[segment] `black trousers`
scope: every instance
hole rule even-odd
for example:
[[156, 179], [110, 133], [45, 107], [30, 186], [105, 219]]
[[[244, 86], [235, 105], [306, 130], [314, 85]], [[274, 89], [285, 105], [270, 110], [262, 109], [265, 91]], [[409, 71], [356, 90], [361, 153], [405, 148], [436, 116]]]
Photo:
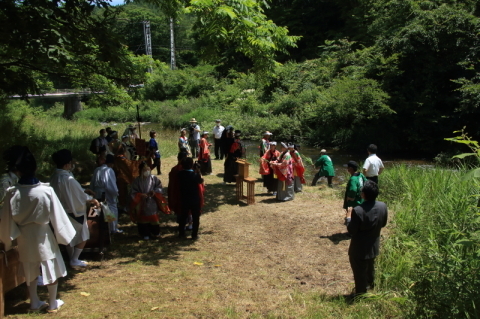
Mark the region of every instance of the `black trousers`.
[[367, 292], [367, 287], [374, 288], [374, 275], [375, 277], [374, 260], [376, 259], [363, 259], [355, 258], [349, 255], [350, 264], [353, 272], [355, 284], [355, 294], [362, 294]]
[[[318, 171], [315, 175], [313, 180], [311, 186], [316, 186], [317, 182], [320, 178], [320, 177], [324, 177], [319, 175], [319, 173]], [[326, 177], [328, 182], [328, 186], [332, 186], [332, 184], [333, 176], [324, 176]]]
[[216, 139], [215, 137], [214, 142], [214, 147], [215, 159], [218, 159], [223, 160], [224, 156], [224, 154], [221, 145], [221, 139]]
[[378, 185], [378, 176], [373, 176], [371, 177], [366, 177], [367, 180], [370, 180], [374, 182]]
[[189, 211], [191, 212], [192, 216], [193, 225], [192, 226], [192, 238], [196, 238], [198, 235], [200, 216], [200, 206], [192, 206], [188, 207], [188, 205], [182, 205], [182, 212], [179, 217], [179, 234], [181, 237], [185, 236], [185, 227], [187, 223], [188, 219]]
[[159, 158], [154, 158], [153, 161], [153, 167], [151, 169], [153, 170], [155, 167], [157, 170], [157, 175], [160, 175], [161, 173], [161, 159]]

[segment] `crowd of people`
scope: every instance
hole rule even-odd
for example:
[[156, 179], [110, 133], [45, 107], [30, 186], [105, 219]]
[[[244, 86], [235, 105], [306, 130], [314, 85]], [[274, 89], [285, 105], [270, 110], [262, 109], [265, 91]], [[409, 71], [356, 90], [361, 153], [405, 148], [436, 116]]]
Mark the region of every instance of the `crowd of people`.
[[[161, 237], [159, 212], [169, 214], [172, 210], [177, 216], [179, 238], [186, 238], [186, 232], [191, 230], [191, 240], [198, 239], [201, 211], [204, 204], [205, 186], [203, 176], [213, 173], [210, 153], [209, 132], [201, 131], [196, 119], [192, 118], [189, 127], [181, 129], [178, 141], [178, 164], [169, 172], [168, 199], [163, 196], [163, 188], [160, 179], [151, 173], [155, 168], [161, 176], [161, 157], [155, 131], [150, 131], [150, 140], [146, 142], [137, 136], [135, 126], [129, 126], [121, 137], [109, 128], [100, 130], [100, 135], [92, 141], [90, 149], [96, 156], [97, 167], [93, 172], [89, 187], [84, 189], [72, 174], [75, 164], [71, 150], [63, 149], [52, 154], [51, 158], [56, 168], [47, 184], [41, 183], [36, 177], [37, 163], [27, 146], [13, 146], [4, 152], [4, 159], [7, 164], [7, 172], [2, 177], [0, 195], [4, 205], [1, 211], [0, 238], [7, 248], [17, 239], [22, 271], [26, 279], [31, 300], [30, 309], [35, 312], [45, 308], [52, 313], [58, 311], [64, 302], [57, 298], [57, 279], [66, 275], [66, 268], [58, 244], [65, 245], [71, 267], [84, 267], [89, 264], [79, 258], [90, 236], [87, 221], [87, 211], [90, 207], [100, 208], [113, 217], [109, 224], [109, 231], [115, 235], [123, 232], [118, 226], [119, 210], [129, 213], [131, 220], [137, 224], [139, 236], [145, 240]], [[374, 259], [378, 255], [380, 230], [386, 225], [388, 212], [385, 203], [375, 201], [378, 194], [378, 177], [384, 169], [383, 163], [376, 155], [376, 146], [372, 144], [368, 148], [369, 156], [365, 162], [362, 172], [358, 172], [358, 164], [352, 160], [346, 165], [349, 175], [343, 207], [346, 212], [345, 223], [352, 238], [349, 253], [357, 294], [363, 294], [374, 285]], [[305, 167], [297, 144], [273, 141], [271, 132], [265, 131], [259, 147], [259, 169], [265, 189], [280, 202], [294, 200], [295, 194], [303, 191]], [[245, 157], [245, 149], [240, 138], [242, 132], [230, 126], [223, 127], [219, 119], [213, 129], [215, 160], [224, 160], [224, 183], [236, 182], [235, 177], [238, 173], [238, 159]], [[320, 177], [326, 177], [328, 186], [332, 187], [332, 180], [335, 173], [331, 159], [322, 148], [320, 156], [313, 166], [319, 169], [310, 185], [315, 186]], [[37, 286], [39, 278], [49, 289], [49, 304], [40, 300], [37, 294]]]

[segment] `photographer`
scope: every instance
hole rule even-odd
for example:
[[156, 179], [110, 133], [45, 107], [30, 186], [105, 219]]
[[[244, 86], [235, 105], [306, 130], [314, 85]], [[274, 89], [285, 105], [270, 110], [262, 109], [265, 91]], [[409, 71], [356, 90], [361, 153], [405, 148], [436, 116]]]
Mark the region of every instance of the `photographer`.
[[193, 164], [193, 158], [187, 157], [182, 160], [182, 166], [183, 170], [178, 173], [178, 178], [182, 204], [181, 207], [181, 212], [179, 218], [179, 238], [185, 238], [185, 226], [187, 223], [187, 219], [190, 211], [193, 220], [192, 239], [196, 240], [198, 237], [199, 222], [201, 210], [203, 204], [203, 179], [200, 170], [200, 165], [197, 163]]
[[189, 133], [189, 145], [191, 149], [191, 154], [194, 159], [198, 154], [199, 150], [200, 131], [200, 127], [197, 124], [196, 118], [192, 118], [190, 121], [190, 126], [188, 127]]

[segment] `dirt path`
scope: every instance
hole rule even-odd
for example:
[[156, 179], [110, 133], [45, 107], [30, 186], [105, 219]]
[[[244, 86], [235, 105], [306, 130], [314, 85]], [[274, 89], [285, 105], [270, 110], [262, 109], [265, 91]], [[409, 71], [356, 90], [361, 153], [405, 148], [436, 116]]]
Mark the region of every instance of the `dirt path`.
[[[214, 175], [206, 176], [207, 189], [205, 211], [201, 218], [200, 239], [196, 241], [176, 239], [174, 216], [162, 226], [163, 238], [155, 241], [140, 241], [135, 227], [124, 215], [120, 224], [125, 231], [125, 235], [119, 235], [104, 261], [91, 262], [90, 269], [81, 272], [72, 270], [62, 283], [59, 291], [66, 305], [56, 316], [66, 318], [238, 318], [275, 316], [296, 317], [306, 313], [305, 298], [312, 295], [338, 295], [350, 292], [353, 280], [348, 261], [347, 250], [349, 241], [342, 223], [343, 216], [341, 200], [336, 199], [334, 192], [323, 185], [315, 187], [308, 187], [291, 202], [277, 203], [272, 196], [266, 194], [259, 182], [256, 187], [256, 205], [249, 206], [235, 201], [235, 189], [233, 184], [222, 185], [223, 161], [213, 161]], [[173, 157], [162, 161], [164, 175], [159, 176], [164, 186], [168, 185], [168, 172], [175, 163]], [[6, 310], [15, 318], [22, 318], [27, 305], [19, 302], [16, 306]], [[80, 292], [87, 292], [90, 296], [82, 296]]]

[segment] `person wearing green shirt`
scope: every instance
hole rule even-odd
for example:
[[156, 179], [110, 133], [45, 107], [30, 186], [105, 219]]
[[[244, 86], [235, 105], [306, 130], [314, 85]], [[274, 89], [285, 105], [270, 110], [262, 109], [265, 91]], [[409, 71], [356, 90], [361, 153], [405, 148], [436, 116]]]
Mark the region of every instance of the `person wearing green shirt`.
[[316, 173], [312, 182], [311, 186], [315, 186], [317, 182], [320, 178], [324, 176], [327, 177], [329, 187], [333, 187], [332, 181], [334, 176], [335, 176], [335, 173], [333, 165], [331, 158], [327, 155], [326, 156], [326, 151], [327, 150], [323, 149], [320, 152], [321, 156], [319, 157], [315, 163], [315, 168], [320, 168], [318, 172]]
[[346, 215], [345, 222], [347, 225], [350, 221], [351, 213], [351, 208], [355, 207], [363, 203], [364, 200], [361, 196], [361, 190], [367, 179], [362, 173], [358, 172], [358, 164], [354, 161], [349, 161], [347, 164], [347, 171], [351, 176], [347, 184], [345, 194], [343, 207], [346, 211]]

